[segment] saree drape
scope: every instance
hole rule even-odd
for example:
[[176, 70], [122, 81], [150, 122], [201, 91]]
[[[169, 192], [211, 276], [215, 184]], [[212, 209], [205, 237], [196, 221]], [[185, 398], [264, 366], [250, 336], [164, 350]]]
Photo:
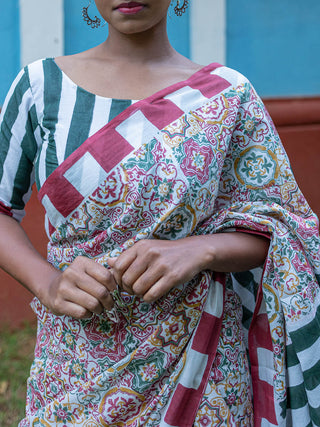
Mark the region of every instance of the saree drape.
[[[54, 316], [36, 298], [32, 305], [38, 317], [38, 335], [35, 357], [28, 384], [27, 416], [19, 426], [79, 425], [84, 426], [169, 426], [216, 425], [295, 426], [320, 425], [320, 334], [319, 281], [320, 268], [318, 222], [295, 182], [288, 160], [268, 113], [250, 83], [240, 73], [212, 63], [184, 81], [169, 87], [129, 107], [81, 145], [49, 176], [39, 192], [39, 197], [46, 210], [49, 236], [48, 261], [63, 271], [78, 255], [87, 256], [106, 266], [108, 257], [116, 256], [141, 239], [178, 239], [193, 235], [242, 231], [261, 234], [270, 237], [270, 249], [264, 266], [254, 271], [227, 275], [205, 271], [191, 281], [176, 288], [156, 303], [148, 305], [138, 298], [122, 293], [112, 311], [81, 321], [64, 316]], [[249, 350], [250, 368], [246, 355], [246, 344]], [[254, 405], [252, 416], [251, 385]]]

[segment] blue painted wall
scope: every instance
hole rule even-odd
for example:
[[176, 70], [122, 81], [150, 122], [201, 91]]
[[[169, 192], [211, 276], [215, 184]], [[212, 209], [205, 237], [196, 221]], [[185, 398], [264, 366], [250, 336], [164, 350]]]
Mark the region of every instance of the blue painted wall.
[[[83, 6], [87, 6], [88, 1], [79, 2], [79, 0], [65, 0], [65, 54], [71, 54], [88, 49], [102, 42], [106, 39], [108, 32], [107, 25], [101, 28], [96, 29], [92, 29], [83, 21], [82, 14], [82, 10]], [[175, 49], [179, 51], [182, 54], [189, 57], [190, 53], [189, 30], [189, 10], [181, 17], [176, 17], [172, 7], [168, 21], [168, 31], [170, 40]], [[100, 17], [99, 13], [92, 1], [92, 3], [87, 13], [92, 17], [96, 15]]]
[[[184, 14], [180, 17], [178, 17], [174, 14], [173, 7], [170, 11], [168, 19], [168, 32], [170, 41], [173, 46], [178, 52], [187, 57], [190, 58], [190, 8], [188, 8]], [[196, 1], [201, 1], [199, 0], [193, 0]]]
[[247, 76], [263, 96], [302, 95], [309, 95], [320, 94], [320, 0], [307, 0], [303, 2], [295, 0], [227, 0], [227, 62], [228, 66], [235, 68]]
[[1, 1], [1, 14], [0, 37], [0, 56], [1, 60], [0, 67], [0, 107], [2, 104], [6, 94], [14, 78], [20, 69], [20, 41], [19, 18], [19, 0], [11, 0], [9, 1]]
[[[86, 24], [82, 17], [82, 10], [83, 6], [87, 6], [89, 2], [88, 1], [70, 0], [65, 0], [64, 4], [65, 24], [65, 55], [72, 54], [91, 48], [103, 42], [106, 38], [108, 32], [106, 26], [95, 29], [93, 29]], [[88, 11], [88, 12], [91, 17], [100, 16], [93, 2]]]
[[[227, 65], [237, 69], [249, 78], [262, 96], [320, 95], [320, 0], [306, 0], [303, 4], [298, 0], [227, 0]], [[0, 106], [3, 102], [5, 94], [20, 68], [19, 0], [1, 0], [0, 51]], [[107, 36], [107, 26], [94, 30], [87, 26], [82, 19], [82, 7], [88, 4], [88, 0], [65, 0], [65, 53], [69, 54], [87, 49], [102, 42]], [[174, 47], [182, 54], [190, 57], [190, 10], [181, 17], [176, 17], [172, 7], [168, 21], [169, 37]], [[98, 14], [93, 4], [89, 13]], [[195, 27], [191, 31], [198, 31]]]

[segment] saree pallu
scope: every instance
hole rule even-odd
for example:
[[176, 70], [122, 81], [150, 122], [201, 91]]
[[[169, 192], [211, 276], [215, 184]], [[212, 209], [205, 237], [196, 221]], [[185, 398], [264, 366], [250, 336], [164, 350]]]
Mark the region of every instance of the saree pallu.
[[107, 257], [118, 255], [141, 239], [180, 239], [188, 236], [224, 232], [246, 232], [269, 236], [270, 246], [265, 265], [252, 271], [227, 275], [204, 271], [192, 280], [173, 289], [164, 297], [152, 304], [147, 304], [140, 298], [121, 293], [112, 310], [85, 320], [53, 315], [35, 298], [32, 305], [38, 317], [38, 334], [34, 361], [28, 383], [27, 414], [20, 426], [78, 425], [83, 426], [287, 426], [320, 426], [320, 307], [319, 279], [320, 269], [318, 222], [296, 184], [287, 158], [268, 113], [250, 83], [240, 73], [212, 63], [184, 81], [169, 87], [129, 107], [86, 141], [51, 174], [40, 190], [39, 196], [46, 210], [49, 236], [48, 261], [63, 271], [78, 255], [86, 256], [107, 267]]

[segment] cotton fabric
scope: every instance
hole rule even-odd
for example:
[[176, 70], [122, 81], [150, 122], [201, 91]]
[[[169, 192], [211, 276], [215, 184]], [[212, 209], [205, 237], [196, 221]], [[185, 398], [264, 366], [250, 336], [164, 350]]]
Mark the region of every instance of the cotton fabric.
[[[64, 316], [54, 316], [36, 299], [32, 302], [39, 324], [36, 352], [28, 385], [27, 415], [20, 425], [161, 426], [240, 425], [270, 426], [275, 425], [320, 425], [318, 364], [320, 359], [319, 300], [319, 275], [320, 271], [318, 222], [296, 184], [286, 155], [270, 118], [250, 82], [240, 74], [218, 64], [211, 64], [190, 77], [143, 100], [126, 105], [122, 111], [94, 127], [91, 121], [81, 136], [71, 129], [73, 120], [86, 115], [87, 106], [69, 108], [69, 114], [59, 114], [60, 108], [70, 102], [69, 91], [92, 97], [67, 79], [51, 59], [28, 66], [17, 81], [26, 81], [18, 110], [28, 110], [29, 135], [36, 135], [31, 150], [24, 149], [25, 121], [17, 125], [23, 115], [13, 115], [10, 128], [6, 108], [1, 126], [1, 139], [7, 133], [2, 158], [4, 175], [12, 190], [0, 192], [3, 212], [19, 218], [30, 185], [19, 191], [19, 178], [9, 177], [10, 150], [37, 153], [21, 156], [24, 170], [36, 176], [40, 199], [46, 210], [47, 231], [49, 236], [48, 261], [63, 271], [78, 255], [87, 256], [106, 266], [108, 257], [117, 255], [141, 239], [177, 239], [192, 235], [240, 231], [261, 234], [270, 238], [270, 249], [265, 265], [253, 271], [228, 275], [203, 272], [191, 281], [176, 288], [158, 302], [150, 305], [137, 298], [122, 293], [113, 310], [87, 320], [77, 320]], [[64, 81], [65, 97], [44, 82], [54, 74]], [[115, 101], [95, 98], [93, 112], [99, 103]], [[14, 86], [7, 105], [18, 96]], [[45, 133], [49, 117], [54, 125]], [[51, 95], [44, 95], [46, 86], [52, 90]]]

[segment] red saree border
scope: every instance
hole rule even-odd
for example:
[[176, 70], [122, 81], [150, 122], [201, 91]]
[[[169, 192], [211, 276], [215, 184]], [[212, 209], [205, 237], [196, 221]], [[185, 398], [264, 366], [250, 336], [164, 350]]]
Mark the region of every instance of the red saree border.
[[54, 171], [46, 180], [39, 191], [38, 197], [41, 202], [46, 195], [58, 214], [65, 218], [86, 198], [65, 176], [66, 172], [75, 164], [86, 156], [94, 159], [94, 165], [100, 166], [103, 176], [105, 176], [129, 154], [139, 147], [132, 146], [125, 133], [119, 134], [119, 126], [131, 126], [136, 123], [135, 114], [142, 120], [145, 127], [150, 128], [150, 134], [154, 137], [166, 126], [186, 114], [169, 96], [186, 87], [199, 93], [203, 98], [208, 100], [230, 86], [230, 82], [219, 76], [211, 73], [222, 65], [213, 62], [197, 71], [186, 80], [179, 82], [159, 91], [152, 95], [131, 105], [85, 141], [68, 157]]
[[[191, 350], [202, 356], [207, 356], [206, 364], [202, 378], [198, 388], [187, 387], [179, 383], [173, 395], [164, 420], [168, 426], [192, 427], [194, 423], [202, 398], [205, 392], [208, 381], [216, 355], [218, 346], [224, 313], [226, 276], [224, 273], [220, 273], [214, 272], [213, 279], [209, 286], [217, 286], [219, 283], [223, 289], [223, 304], [221, 316], [219, 317], [204, 310], [201, 317], [192, 342]], [[214, 330], [214, 336], [211, 335]]]
[[[258, 291], [255, 308], [249, 330], [248, 340], [252, 382], [254, 413], [254, 425], [258, 427], [262, 425], [262, 420], [265, 419], [272, 424], [277, 425], [277, 419], [275, 409], [274, 393], [272, 385], [260, 378], [259, 371], [260, 367], [258, 349], [263, 349], [263, 351], [268, 351], [273, 352], [273, 347], [269, 322], [267, 313], [260, 313], [261, 306], [263, 298], [262, 279], [266, 268], [264, 267], [261, 280]], [[264, 237], [271, 240], [271, 237], [269, 233], [237, 227], [235, 231]]]
[[263, 298], [262, 281], [261, 281], [258, 292], [255, 309], [249, 330], [249, 353], [251, 368], [252, 386], [253, 392], [254, 414], [254, 425], [258, 427], [262, 425], [262, 420], [266, 420], [273, 425], [277, 425], [278, 423], [275, 409], [274, 392], [273, 386], [260, 377], [261, 362], [259, 359], [259, 353], [258, 349], [273, 353], [273, 347], [269, 322], [267, 313], [259, 313]]
[[13, 215], [12, 208], [7, 206], [2, 202], [0, 200], [0, 214], [3, 214], [7, 216], [13, 217]]

